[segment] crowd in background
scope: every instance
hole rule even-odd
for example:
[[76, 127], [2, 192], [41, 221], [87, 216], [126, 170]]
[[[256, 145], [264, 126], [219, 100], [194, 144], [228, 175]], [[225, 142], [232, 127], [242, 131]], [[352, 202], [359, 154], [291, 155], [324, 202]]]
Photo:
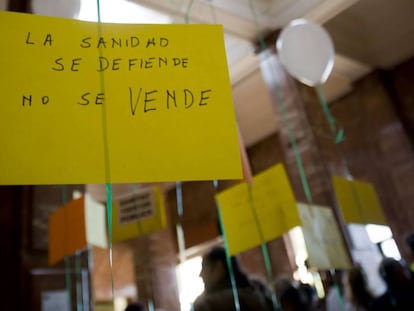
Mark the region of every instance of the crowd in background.
[[[324, 276], [325, 297], [321, 300], [313, 286], [296, 281], [292, 278], [279, 278], [269, 287], [265, 283], [246, 274], [240, 266], [236, 257], [228, 257], [223, 247], [213, 247], [203, 257], [200, 275], [204, 283], [204, 292], [193, 302], [192, 311], [410, 311], [414, 310], [414, 273], [410, 266], [403, 260], [385, 257], [379, 265], [378, 273], [386, 286], [386, 290], [378, 296], [374, 296], [369, 289], [365, 273], [361, 266], [357, 265], [349, 270], [335, 270], [325, 271]], [[145, 311], [144, 306], [139, 303], [128, 305], [126, 311]], [[414, 234], [407, 238], [407, 244], [414, 253]]]

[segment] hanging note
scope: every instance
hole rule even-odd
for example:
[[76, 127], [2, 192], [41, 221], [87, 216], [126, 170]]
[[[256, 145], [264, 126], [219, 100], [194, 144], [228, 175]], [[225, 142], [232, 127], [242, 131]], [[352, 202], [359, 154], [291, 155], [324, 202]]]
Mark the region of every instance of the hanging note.
[[339, 269], [348, 269], [352, 266], [333, 213], [329, 207], [317, 206], [311, 206], [302, 203], [298, 203], [298, 207], [302, 223], [302, 228], [308, 255], [310, 266], [323, 270], [334, 268]]
[[112, 239], [114, 243], [133, 238], [160, 230], [166, 228], [166, 219], [164, 203], [161, 189], [157, 186], [138, 190], [135, 193], [126, 195], [114, 201], [112, 211], [113, 218], [112, 229]]
[[386, 225], [386, 221], [382, 211], [381, 206], [376, 191], [372, 184], [356, 180], [349, 180], [345, 178], [337, 176], [333, 176], [332, 179], [337, 201], [344, 218], [347, 223], [353, 223], [366, 224], [370, 223], [375, 224]]
[[66, 256], [72, 255], [76, 252], [84, 249], [89, 245], [97, 246], [102, 248], [106, 248], [108, 243], [107, 239], [105, 209], [103, 205], [93, 200], [87, 195], [78, 199], [70, 201], [68, 203], [54, 211], [49, 217], [49, 264], [52, 265], [60, 261]]
[[[220, 193], [216, 196], [222, 216], [222, 219], [228, 241], [230, 254], [236, 254], [281, 236], [292, 228], [301, 224], [296, 205], [296, 201], [286, 173], [283, 164], [278, 164], [253, 177], [253, 182], [250, 186], [246, 183], [241, 183]], [[263, 241], [261, 238], [260, 231], [262, 233]]]
[[[3, 151], [0, 157], [0, 184], [82, 184], [107, 183], [108, 172], [112, 183], [148, 182], [188, 180], [242, 179], [242, 172], [237, 130], [221, 25], [176, 25], [104, 24], [10, 12], [0, 12], [0, 26], [2, 30], [0, 66], [2, 70], [0, 88], [1, 99], [0, 112], [0, 142]], [[104, 163], [106, 151], [109, 163]]]

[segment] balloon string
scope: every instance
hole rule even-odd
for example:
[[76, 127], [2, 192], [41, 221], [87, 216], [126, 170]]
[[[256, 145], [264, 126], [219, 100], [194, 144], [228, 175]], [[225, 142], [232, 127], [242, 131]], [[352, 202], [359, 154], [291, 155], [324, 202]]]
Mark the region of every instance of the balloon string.
[[177, 207], [178, 221], [176, 225], [176, 230], [178, 242], [179, 251], [180, 263], [184, 262], [185, 258], [185, 241], [183, 228], [181, 222], [182, 222], [183, 210], [182, 188], [181, 182], [176, 182], [176, 195]]
[[209, 5], [212, 16], [212, 17], [214, 24], [217, 24], [217, 20], [216, 13], [214, 7], [212, 3], [212, 0], [209, 0]]
[[[283, 125], [287, 132], [288, 136], [294, 155], [295, 160], [299, 173], [302, 186], [308, 203], [313, 205], [313, 200], [310, 188], [300, 154], [296, 139], [293, 133], [289, 120], [287, 116], [286, 107], [279, 88], [276, 83], [277, 80], [274, 72], [271, 67], [270, 73], [272, 76], [272, 87], [274, 94], [276, 97], [279, 110], [281, 113]], [[263, 34], [259, 26], [258, 19], [251, 0], [248, 0], [249, 6], [255, 23], [260, 44], [262, 51], [267, 51], [268, 48], [265, 42]]]
[[366, 219], [364, 211], [363, 213], [362, 205], [355, 187], [355, 183], [343, 150], [340, 143], [344, 142], [344, 131], [342, 128], [337, 132], [334, 118], [330, 112], [327, 100], [322, 85], [318, 85], [316, 88], [317, 90], [318, 96], [323, 108], [324, 113], [327, 119], [330, 126], [331, 131], [334, 137], [334, 141], [338, 146], [340, 152], [340, 156], [342, 159], [342, 164], [344, 168], [346, 178], [351, 184], [352, 195], [357, 206], [359, 215], [363, 221]]
[[[112, 235], [112, 191], [110, 171], [109, 142], [108, 144], [107, 112], [106, 109], [107, 101], [105, 104], [101, 105], [102, 109], [102, 133], [103, 141], [104, 157], [105, 169], [106, 191], [106, 201], [108, 225], [109, 261], [110, 268], [112, 300], [114, 305], [115, 292], [114, 288], [113, 267], [113, 258]], [[98, 37], [102, 37], [101, 12], [100, 0], [97, 0], [97, 12], [98, 22], [97, 24], [98, 28]], [[105, 84], [104, 75], [102, 71], [99, 76], [100, 76], [100, 82], [101, 92], [105, 94]], [[102, 46], [100, 46], [98, 50], [99, 56], [102, 57], [103, 53]]]
[[79, 250], [75, 255], [75, 264], [76, 284], [76, 291], [77, 307], [77, 311], [81, 311], [83, 310], [82, 291], [82, 287], [81, 262], [81, 253]]
[[[176, 184], [176, 195], [177, 211], [178, 219], [176, 225], [176, 230], [178, 246], [179, 256], [179, 263], [182, 264], [185, 260], [185, 241], [184, 232], [182, 224], [183, 209], [182, 186], [181, 182], [177, 181]], [[179, 290], [181, 290], [184, 282], [184, 279], [181, 264], [178, 270], [178, 278]]]
[[187, 7], [185, 15], [185, 23], [188, 24], [189, 24], [190, 18], [190, 13], [194, 0], [190, 0], [190, 1]]
[[[72, 288], [71, 279], [71, 278], [70, 256], [65, 255], [64, 259], [65, 269], [65, 286], [68, 293], [68, 309], [72, 311], [72, 291], [71, 286]], [[62, 199], [62, 204], [63, 206], [67, 203], [68, 199], [67, 191], [67, 187], [66, 185], [62, 185], [61, 189]], [[67, 222], [66, 213], [64, 218], [65, 220], [65, 228], [67, 228], [68, 224]], [[65, 239], [65, 246], [67, 242], [65, 237]]]
[[[234, 272], [229, 252], [229, 247], [227, 238], [225, 228], [223, 224], [223, 218], [221, 210], [219, 201], [216, 199], [216, 203], [219, 219], [219, 225], [222, 235], [225, 248], [226, 261], [229, 273], [230, 281], [231, 283], [233, 296], [234, 304], [236, 311], [240, 311], [240, 302], [238, 293], [237, 288]], [[213, 183], [216, 195], [218, 192], [218, 181], [214, 179]]]
[[[273, 273], [270, 258], [267, 246], [265, 240], [263, 232], [254, 204], [252, 189], [251, 183], [247, 183], [249, 204], [252, 213], [258, 230], [259, 236], [261, 243], [261, 248], [265, 264], [267, 274], [268, 284], [274, 284]], [[272, 302], [274, 310], [279, 310], [280, 306], [276, 296], [276, 292], [274, 286], [271, 286]]]
[[115, 295], [114, 281], [113, 272], [113, 258], [112, 227], [112, 195], [112, 186], [109, 182], [106, 185], [106, 194], [107, 210], [108, 228], [108, 232], [109, 254], [109, 263], [110, 267], [111, 285], [111, 290], [113, 303], [114, 303]]
[[323, 111], [328, 122], [331, 131], [333, 136], [334, 136], [334, 140], [336, 144], [340, 144], [344, 139], [344, 132], [342, 128], [338, 130], [337, 129], [335, 122], [335, 120], [330, 111], [329, 108], [326, 96], [324, 91], [322, 85], [317, 85], [319, 86], [316, 86], [317, 93], [323, 109]]

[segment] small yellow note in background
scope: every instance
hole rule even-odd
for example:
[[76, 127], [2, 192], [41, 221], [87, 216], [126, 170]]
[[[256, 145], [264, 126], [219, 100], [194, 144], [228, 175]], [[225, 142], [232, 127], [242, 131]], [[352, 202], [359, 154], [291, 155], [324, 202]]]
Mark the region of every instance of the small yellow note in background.
[[310, 266], [318, 269], [325, 270], [333, 268], [340, 269], [348, 269], [351, 267], [351, 263], [334, 216], [330, 208], [321, 206], [311, 206], [302, 203], [298, 203], [299, 212], [302, 222], [302, 228], [308, 254]]
[[78, 199], [70, 201], [62, 207], [59, 208], [49, 216], [49, 264], [52, 265], [60, 261], [65, 257], [73, 254], [80, 250], [84, 249], [89, 245], [106, 248], [108, 244], [107, 239], [105, 211], [105, 207], [101, 204], [96, 202], [87, 195]]
[[385, 225], [386, 223], [376, 191], [372, 184], [356, 180], [352, 181], [342, 177], [336, 176], [332, 176], [333, 184], [338, 204], [346, 223], [353, 223], [366, 224], [370, 223], [375, 224]]
[[294, 195], [284, 168], [283, 164], [278, 164], [268, 169], [253, 177], [253, 183], [250, 185], [246, 183], [241, 183], [220, 193], [216, 196], [222, 216], [222, 219], [228, 242], [230, 255], [236, 254], [259, 245], [263, 242], [270, 241], [282, 235], [294, 227], [300, 225], [300, 220], [297, 209]]
[[114, 243], [126, 240], [164, 229], [166, 226], [166, 217], [163, 197], [160, 187], [157, 186], [138, 190], [135, 193], [124, 196], [113, 202], [113, 206], [112, 210], [113, 214], [112, 233], [112, 239]]
[[235, 117], [225, 52], [222, 25], [153, 25], [103, 24], [9, 12], [0, 12], [0, 24], [2, 38], [0, 42], [2, 73], [0, 77], [0, 143], [3, 151], [0, 156], [0, 184], [73, 184], [152, 182], [188, 180], [242, 179], [242, 169]]

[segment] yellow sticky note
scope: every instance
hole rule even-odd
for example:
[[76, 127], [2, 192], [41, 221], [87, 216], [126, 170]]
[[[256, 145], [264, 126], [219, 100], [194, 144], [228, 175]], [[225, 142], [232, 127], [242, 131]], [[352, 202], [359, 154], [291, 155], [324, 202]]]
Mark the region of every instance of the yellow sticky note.
[[296, 204], [296, 200], [283, 164], [280, 163], [253, 177], [253, 196], [256, 208], [260, 221], [264, 236], [265, 241], [269, 241], [277, 237], [282, 235], [294, 227], [300, 225], [300, 220]]
[[218, 202], [221, 215], [222, 224], [223, 224], [228, 244], [229, 252], [232, 256], [261, 244], [261, 240], [252, 210], [252, 202], [249, 198], [249, 194], [248, 185], [245, 183], [241, 183], [216, 195], [217, 202]]
[[362, 208], [359, 204], [356, 197], [356, 193], [353, 187], [352, 181], [346, 179], [338, 176], [333, 176], [332, 179], [338, 205], [341, 210], [345, 222], [350, 223], [361, 223], [363, 218], [362, 217]]
[[386, 224], [384, 216], [375, 190], [372, 184], [356, 180], [351, 181], [341, 177], [333, 176], [333, 183], [336, 196], [338, 203], [345, 221], [348, 223], [358, 223], [365, 224], [369, 223], [378, 224]]
[[298, 206], [302, 221], [302, 228], [309, 258], [310, 266], [323, 270], [334, 268], [339, 269], [348, 269], [352, 266], [337, 224], [331, 209], [327, 207], [317, 206], [307, 206], [309, 205], [299, 203]]
[[222, 25], [153, 25], [103, 24], [9, 12], [0, 12], [0, 27], [2, 31], [0, 66], [2, 70], [0, 88], [1, 99], [0, 112], [0, 144], [3, 149], [0, 159], [0, 184], [44, 184], [152, 182], [186, 180], [241, 179], [242, 173], [236, 123], [224, 46]]
[[166, 228], [166, 220], [164, 202], [161, 190], [159, 187], [153, 187], [140, 190], [131, 195], [127, 195], [113, 202], [113, 206], [112, 213], [113, 217], [112, 234], [112, 239], [114, 243], [133, 238], [160, 230]]
[[386, 221], [381, 208], [377, 194], [372, 184], [355, 180], [354, 184], [359, 200], [359, 201], [363, 208], [364, 218], [367, 223], [379, 224], [386, 225]]
[[236, 254], [281, 236], [293, 227], [300, 225], [300, 219], [298, 213], [294, 196], [286, 173], [283, 164], [278, 164], [253, 177], [253, 181], [252, 185], [242, 183], [224, 191], [216, 196], [220, 209], [228, 243], [230, 254]]
[[65, 208], [59, 208], [53, 212], [49, 217], [48, 224], [48, 239], [49, 237], [48, 246], [48, 260], [50, 266], [55, 264], [64, 258], [66, 254], [65, 249]]

